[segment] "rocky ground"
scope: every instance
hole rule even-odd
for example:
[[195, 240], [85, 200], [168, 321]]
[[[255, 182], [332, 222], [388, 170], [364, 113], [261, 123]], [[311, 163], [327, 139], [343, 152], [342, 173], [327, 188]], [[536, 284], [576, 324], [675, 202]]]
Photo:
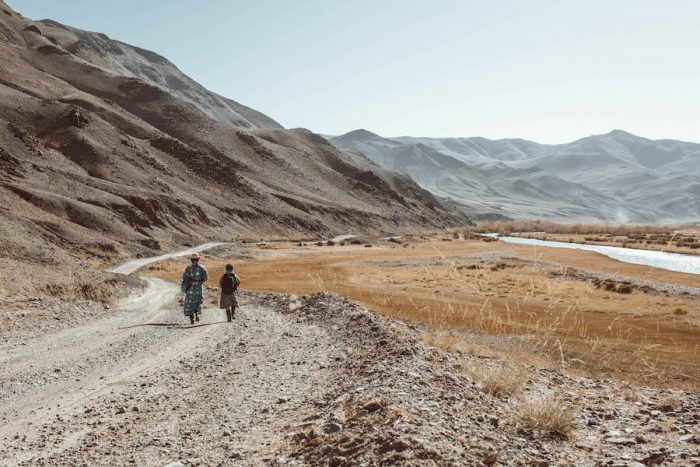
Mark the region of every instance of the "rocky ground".
[[4, 395], [0, 404], [0, 456], [3, 465], [320, 465], [371, 465], [397, 463], [411, 465], [692, 465], [700, 463], [700, 398], [697, 394], [635, 387], [613, 381], [569, 377], [553, 371], [521, 367], [465, 353], [444, 353], [419, 341], [420, 329], [378, 316], [334, 294], [322, 293], [307, 297], [248, 293], [234, 324], [223, 322], [223, 312], [209, 308], [197, 326], [186, 326], [175, 301], [176, 285], [150, 278], [147, 286], [110, 313], [99, 314], [79, 325], [0, 345], [0, 391]]
[[[521, 388], [514, 394], [493, 394], [489, 387], [488, 375], [517, 372], [498, 360], [474, 357], [468, 354], [453, 355], [441, 353], [416, 341], [415, 329], [377, 317], [355, 304], [331, 294], [320, 294], [299, 303], [300, 307], [293, 315], [305, 322], [317, 323], [344, 345], [347, 358], [336, 368], [336, 387], [325, 396], [325, 402], [314, 417], [314, 426], [295, 434], [300, 445], [289, 457], [316, 464], [347, 465], [396, 462], [414, 464], [457, 465], [656, 465], [664, 462], [691, 465], [700, 462], [700, 399], [696, 394], [638, 388], [612, 381], [572, 378], [550, 370], [526, 369]], [[544, 422], [557, 413], [569, 413], [571, 417], [550, 431]]]

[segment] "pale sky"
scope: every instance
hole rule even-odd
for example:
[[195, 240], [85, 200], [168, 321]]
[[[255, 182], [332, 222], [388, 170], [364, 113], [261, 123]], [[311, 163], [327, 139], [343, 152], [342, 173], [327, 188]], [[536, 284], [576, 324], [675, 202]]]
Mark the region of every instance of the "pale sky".
[[546, 143], [566, 142], [619, 128], [649, 138], [672, 138], [700, 142], [700, 0], [526, 0], [317, 0], [7, 0], [10, 5], [24, 15], [36, 19], [50, 18], [83, 29], [103, 32], [116, 39], [161, 53], [205, 87], [263, 112], [290, 128], [304, 127], [320, 133], [339, 134], [361, 127], [386, 136], [483, 136], [491, 138], [520, 137]]

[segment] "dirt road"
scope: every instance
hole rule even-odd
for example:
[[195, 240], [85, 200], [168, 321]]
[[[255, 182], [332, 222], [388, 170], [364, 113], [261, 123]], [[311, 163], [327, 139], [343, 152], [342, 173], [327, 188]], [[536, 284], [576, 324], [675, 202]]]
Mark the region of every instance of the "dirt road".
[[[327, 337], [317, 328], [293, 323], [263, 306], [243, 306], [235, 323], [228, 324], [222, 311], [208, 308], [197, 326], [187, 325], [175, 300], [178, 287], [174, 283], [148, 278], [148, 288], [126, 300], [111, 315], [30, 341], [0, 347], [0, 464], [5, 465], [34, 465], [45, 463], [124, 465], [132, 461], [139, 465], [160, 465], [180, 459], [238, 459], [254, 463], [283, 441], [275, 424], [264, 422], [276, 412], [302, 410], [297, 401], [304, 398], [325, 375], [322, 369], [326, 359]], [[138, 259], [115, 268], [115, 272], [130, 273], [158, 258]], [[189, 254], [215, 245], [204, 245], [178, 254]]]

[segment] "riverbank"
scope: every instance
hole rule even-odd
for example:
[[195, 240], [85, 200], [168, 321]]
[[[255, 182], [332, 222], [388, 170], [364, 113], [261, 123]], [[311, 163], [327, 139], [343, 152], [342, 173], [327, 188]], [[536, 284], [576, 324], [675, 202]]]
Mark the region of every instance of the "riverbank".
[[642, 225], [626, 224], [618, 225], [567, 223], [540, 221], [494, 221], [492, 222], [482, 222], [477, 225], [454, 230], [461, 233], [480, 233], [495, 232], [501, 235], [552, 241], [659, 251], [691, 255], [700, 255], [700, 225]]
[[523, 236], [497, 236], [497, 234], [483, 234], [507, 243], [527, 245], [534, 247], [543, 247], [590, 251], [609, 257], [620, 262], [684, 273], [700, 275], [700, 256], [689, 255], [659, 251], [638, 249], [629, 247], [620, 247], [548, 240], [544, 240]]

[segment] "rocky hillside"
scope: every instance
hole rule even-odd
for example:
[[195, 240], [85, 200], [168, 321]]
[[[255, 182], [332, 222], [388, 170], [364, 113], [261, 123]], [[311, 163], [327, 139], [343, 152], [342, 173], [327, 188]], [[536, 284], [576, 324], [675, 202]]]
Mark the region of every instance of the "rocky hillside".
[[679, 222], [694, 221], [700, 218], [700, 144], [669, 140], [648, 140], [617, 130], [607, 134], [588, 137], [568, 144], [546, 145], [519, 139], [490, 140], [485, 138], [421, 138], [407, 137], [385, 138], [364, 130], [358, 130], [330, 139], [338, 148], [362, 152], [384, 167], [411, 175], [420, 185], [438, 195], [448, 197], [464, 205], [467, 211], [477, 216], [496, 217], [598, 220], [626, 222]]
[[[131, 252], [148, 252], [177, 244], [191, 244], [207, 239], [299, 234], [321, 236], [344, 232], [398, 232], [467, 223], [466, 216], [450, 210], [407, 177], [382, 169], [363, 156], [340, 151], [322, 138], [306, 130], [286, 130], [267, 116], [210, 92], [180, 72], [174, 65], [156, 54], [112, 40], [105, 35], [76, 30], [51, 21], [34, 22], [18, 14], [0, 0], [0, 201], [0, 255], [16, 274], [38, 277], [51, 274], [28, 267], [35, 264], [65, 274], [84, 259], [94, 265]], [[14, 289], [16, 282], [8, 275], [1, 277], [0, 292]]]

